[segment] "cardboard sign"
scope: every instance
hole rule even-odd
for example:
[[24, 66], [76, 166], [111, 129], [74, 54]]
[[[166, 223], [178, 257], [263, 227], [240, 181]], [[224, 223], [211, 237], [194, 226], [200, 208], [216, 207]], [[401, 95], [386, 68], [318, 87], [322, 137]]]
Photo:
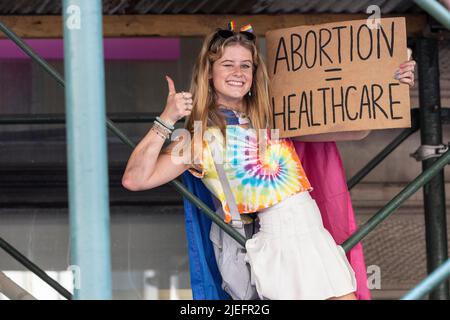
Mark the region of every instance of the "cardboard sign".
[[274, 127], [280, 129], [280, 137], [289, 137], [330, 132], [411, 127], [410, 114], [409, 86], [394, 79], [394, 74], [399, 65], [408, 59], [407, 52], [405, 18], [384, 18], [379, 27], [371, 29], [366, 20], [359, 20], [311, 26], [306, 26], [275, 30], [266, 33], [268, 71], [270, 80], [270, 97], [274, 118]]

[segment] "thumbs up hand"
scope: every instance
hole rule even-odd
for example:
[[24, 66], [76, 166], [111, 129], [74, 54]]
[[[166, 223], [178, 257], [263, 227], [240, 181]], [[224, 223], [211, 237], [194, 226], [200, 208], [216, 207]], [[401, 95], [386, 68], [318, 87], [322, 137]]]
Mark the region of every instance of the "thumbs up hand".
[[192, 102], [192, 94], [188, 92], [183, 92], [177, 93], [175, 87], [173, 80], [169, 76], [165, 76], [168, 84], [168, 95], [166, 105], [161, 117], [162, 121], [166, 121], [172, 125], [176, 123], [180, 119], [186, 116], [190, 115], [193, 107]]

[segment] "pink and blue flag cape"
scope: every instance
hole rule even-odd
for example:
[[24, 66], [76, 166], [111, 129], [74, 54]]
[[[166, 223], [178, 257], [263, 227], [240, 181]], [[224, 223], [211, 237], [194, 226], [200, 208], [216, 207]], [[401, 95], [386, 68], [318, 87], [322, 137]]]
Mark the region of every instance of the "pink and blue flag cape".
[[[347, 186], [343, 164], [335, 142], [302, 142], [293, 140], [297, 152], [301, 161], [307, 177], [314, 189], [311, 194], [320, 208], [324, 225], [338, 244], [342, 244], [357, 228], [349, 192]], [[212, 221], [186, 198], [184, 198], [185, 224], [188, 245], [191, 285], [194, 300], [204, 300], [231, 299], [221, 287], [222, 280], [216, 263], [213, 249], [209, 236]], [[367, 286], [367, 278], [362, 246], [360, 243], [347, 253], [347, 257], [355, 272], [357, 280], [357, 299], [362, 300], [370, 300], [370, 292]], [[183, 175], [183, 180], [188, 190], [198, 197], [214, 211], [215, 207], [210, 192], [200, 180], [187, 171]]]

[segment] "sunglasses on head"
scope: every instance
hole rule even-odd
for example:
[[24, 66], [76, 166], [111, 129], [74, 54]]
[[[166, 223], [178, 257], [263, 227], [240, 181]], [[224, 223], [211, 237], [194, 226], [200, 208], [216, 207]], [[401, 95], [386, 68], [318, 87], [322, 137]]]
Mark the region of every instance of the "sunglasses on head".
[[256, 37], [255, 36], [253, 33], [247, 31], [243, 31], [235, 32], [230, 30], [222, 29], [218, 29], [216, 32], [214, 37], [213, 38], [212, 43], [213, 43], [219, 39], [219, 38], [226, 39], [231, 37], [237, 34], [240, 34], [244, 36], [247, 40], [255, 42]]

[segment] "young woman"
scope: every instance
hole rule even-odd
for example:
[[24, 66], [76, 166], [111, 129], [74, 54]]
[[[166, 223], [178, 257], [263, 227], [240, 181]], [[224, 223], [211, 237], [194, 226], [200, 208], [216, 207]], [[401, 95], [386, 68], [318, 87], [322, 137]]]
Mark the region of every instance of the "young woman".
[[[193, 72], [190, 92], [177, 93], [173, 81], [167, 76], [169, 92], [165, 108], [148, 133], [137, 146], [130, 157], [122, 181], [124, 188], [135, 191], [154, 188], [173, 180], [187, 170], [202, 180], [205, 185], [221, 203], [227, 223], [231, 220], [230, 210], [214, 164], [212, 140], [225, 155], [223, 164], [239, 213], [244, 215], [258, 214], [260, 231], [246, 242], [247, 260], [251, 267], [252, 278], [261, 299], [355, 299], [356, 284], [354, 272], [342, 249], [323, 226], [319, 209], [309, 193], [313, 188], [308, 181], [291, 139], [272, 139], [270, 128], [272, 121], [268, 91], [268, 79], [265, 65], [256, 46], [255, 36], [248, 32], [235, 32], [228, 30], [218, 30], [206, 37]], [[370, 131], [357, 131], [314, 135], [292, 138], [304, 141], [355, 140], [364, 138]], [[164, 141], [169, 138], [175, 123], [186, 116], [185, 126], [189, 134], [172, 142], [161, 152]], [[401, 65], [395, 76], [400, 82], [414, 85], [414, 60]], [[265, 150], [260, 153], [258, 142], [264, 142]], [[198, 128], [202, 134], [193, 134]]]

